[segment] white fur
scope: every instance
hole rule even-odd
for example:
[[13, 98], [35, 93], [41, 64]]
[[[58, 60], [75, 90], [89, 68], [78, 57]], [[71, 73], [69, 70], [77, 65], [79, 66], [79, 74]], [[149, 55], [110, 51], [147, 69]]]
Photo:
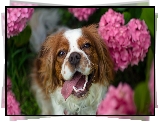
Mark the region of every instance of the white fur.
[[32, 85], [31, 89], [34, 93], [38, 104], [41, 110], [42, 110], [41, 114], [43, 115], [47, 115], [52, 113], [53, 108], [52, 107], [51, 100], [50, 99], [46, 99], [46, 95], [45, 94], [36, 82], [33, 82]]
[[92, 84], [91, 88], [90, 86], [88, 97], [87, 95], [86, 98], [77, 98], [76, 96], [72, 95], [65, 101], [61, 93], [61, 88], [57, 88], [57, 90], [53, 93], [50, 95], [52, 100], [52, 104], [54, 108], [53, 115], [64, 115], [64, 110], [66, 110], [68, 114], [75, 114], [77, 113], [79, 115], [96, 115], [96, 111], [98, 106], [100, 102], [104, 96], [107, 90], [107, 88], [101, 85], [97, 84]]
[[68, 59], [70, 55], [72, 52], [76, 52], [80, 53], [86, 58], [88, 63], [87, 62], [87, 66], [86, 66], [84, 71], [81, 71], [81, 68], [83, 67], [81, 67], [78, 69], [75, 70], [78, 71], [82, 73], [84, 75], [89, 75], [91, 70], [90, 66], [89, 68], [91, 62], [88, 58], [86, 54], [85, 55], [84, 51], [81, 50], [78, 45], [78, 40], [82, 35], [82, 30], [80, 28], [78, 29], [67, 30], [64, 34], [64, 37], [68, 40], [69, 44], [69, 50], [70, 50], [64, 60], [64, 64], [63, 62], [61, 73], [65, 80], [70, 80], [75, 72], [76, 71], [70, 72], [69, 66], [65, 64], [68, 62]]

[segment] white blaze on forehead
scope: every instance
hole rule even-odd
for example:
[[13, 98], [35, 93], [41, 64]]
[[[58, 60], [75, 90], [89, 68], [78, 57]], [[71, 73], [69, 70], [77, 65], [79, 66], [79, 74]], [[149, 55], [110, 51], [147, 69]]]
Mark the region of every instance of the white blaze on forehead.
[[78, 40], [82, 35], [82, 31], [79, 27], [79, 29], [75, 29], [66, 31], [64, 34], [65, 37], [68, 41], [70, 46], [70, 50], [78, 49], [78, 43], [77, 45]]

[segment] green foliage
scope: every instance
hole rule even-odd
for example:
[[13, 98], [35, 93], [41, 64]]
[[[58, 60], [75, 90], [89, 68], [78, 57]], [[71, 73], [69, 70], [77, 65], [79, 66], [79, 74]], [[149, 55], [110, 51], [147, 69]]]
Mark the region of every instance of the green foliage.
[[[20, 104], [22, 114], [27, 115], [37, 115], [41, 112], [40, 111], [34, 97], [30, 91], [30, 80], [29, 76], [30, 68], [31, 62], [30, 64], [32, 57], [33, 59], [35, 55], [29, 50], [29, 43], [28, 43], [31, 32], [28, 26], [22, 33], [15, 37], [13, 37], [7, 40], [7, 58], [8, 62], [7, 69], [7, 77], [8, 75], [11, 79], [12, 85], [12, 90], [15, 95], [17, 100]], [[18, 42], [19, 40], [19, 44]]]
[[123, 12], [127, 10], [129, 8], [115, 8], [114, 10], [117, 12]]
[[155, 13], [155, 12], [154, 8], [143, 8], [140, 19], [144, 20], [146, 24], [147, 25], [151, 35], [151, 47], [154, 54], [155, 49], [154, 51], [155, 45], [155, 39], [154, 35], [155, 31], [154, 33], [155, 26], [154, 28], [155, 22], [154, 24], [155, 15], [154, 17]]
[[150, 101], [150, 93], [147, 82], [140, 82], [142, 83], [138, 84], [134, 91], [134, 99], [137, 109], [137, 114], [142, 115], [147, 115], [151, 113], [149, 113]]
[[145, 57], [144, 62], [139, 62], [139, 64], [138, 65], [130, 66], [129, 64], [128, 68], [127, 68], [123, 71], [118, 70], [115, 74], [115, 78], [113, 84], [113, 85], [118, 86], [119, 82], [127, 83], [128, 84], [134, 89], [140, 82], [145, 80], [146, 75], [145, 72], [142, 71], [146, 71], [146, 65], [147, 57]]
[[125, 21], [125, 24], [127, 24], [130, 20], [132, 18], [130, 13], [126, 11], [127, 12], [123, 12]]
[[131, 15], [132, 18], [138, 18], [139, 19], [141, 15], [143, 8], [129, 8], [129, 10], [128, 10]]
[[152, 51], [152, 48], [150, 48], [147, 55], [148, 59], [147, 57], [146, 71], [145, 69], [146, 78], [146, 82], [149, 82], [150, 71], [152, 63], [152, 62], [154, 59], [154, 55]]
[[151, 36], [155, 37], [154, 36], [154, 30], [155, 26], [154, 28], [155, 23], [154, 25], [154, 18], [155, 20], [154, 16], [154, 12], [155, 14], [154, 8], [143, 8], [142, 11], [140, 19], [143, 19], [147, 25], [149, 30], [151, 34]]

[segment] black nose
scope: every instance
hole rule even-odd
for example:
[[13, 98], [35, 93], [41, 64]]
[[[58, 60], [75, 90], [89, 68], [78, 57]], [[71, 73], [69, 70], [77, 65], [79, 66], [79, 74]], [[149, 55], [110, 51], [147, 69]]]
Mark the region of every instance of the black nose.
[[69, 61], [72, 65], [76, 65], [80, 62], [81, 56], [79, 53], [75, 52], [74, 52], [70, 54]]

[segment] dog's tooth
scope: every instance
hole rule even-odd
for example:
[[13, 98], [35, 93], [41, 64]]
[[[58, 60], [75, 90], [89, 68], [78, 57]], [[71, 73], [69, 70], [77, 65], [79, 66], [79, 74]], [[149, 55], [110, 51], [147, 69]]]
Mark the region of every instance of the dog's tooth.
[[85, 83], [82, 89], [84, 91], [85, 88], [88, 81], [88, 75], [86, 75], [85, 78]]
[[73, 86], [74, 91], [77, 92], [78, 92], [77, 88]]

